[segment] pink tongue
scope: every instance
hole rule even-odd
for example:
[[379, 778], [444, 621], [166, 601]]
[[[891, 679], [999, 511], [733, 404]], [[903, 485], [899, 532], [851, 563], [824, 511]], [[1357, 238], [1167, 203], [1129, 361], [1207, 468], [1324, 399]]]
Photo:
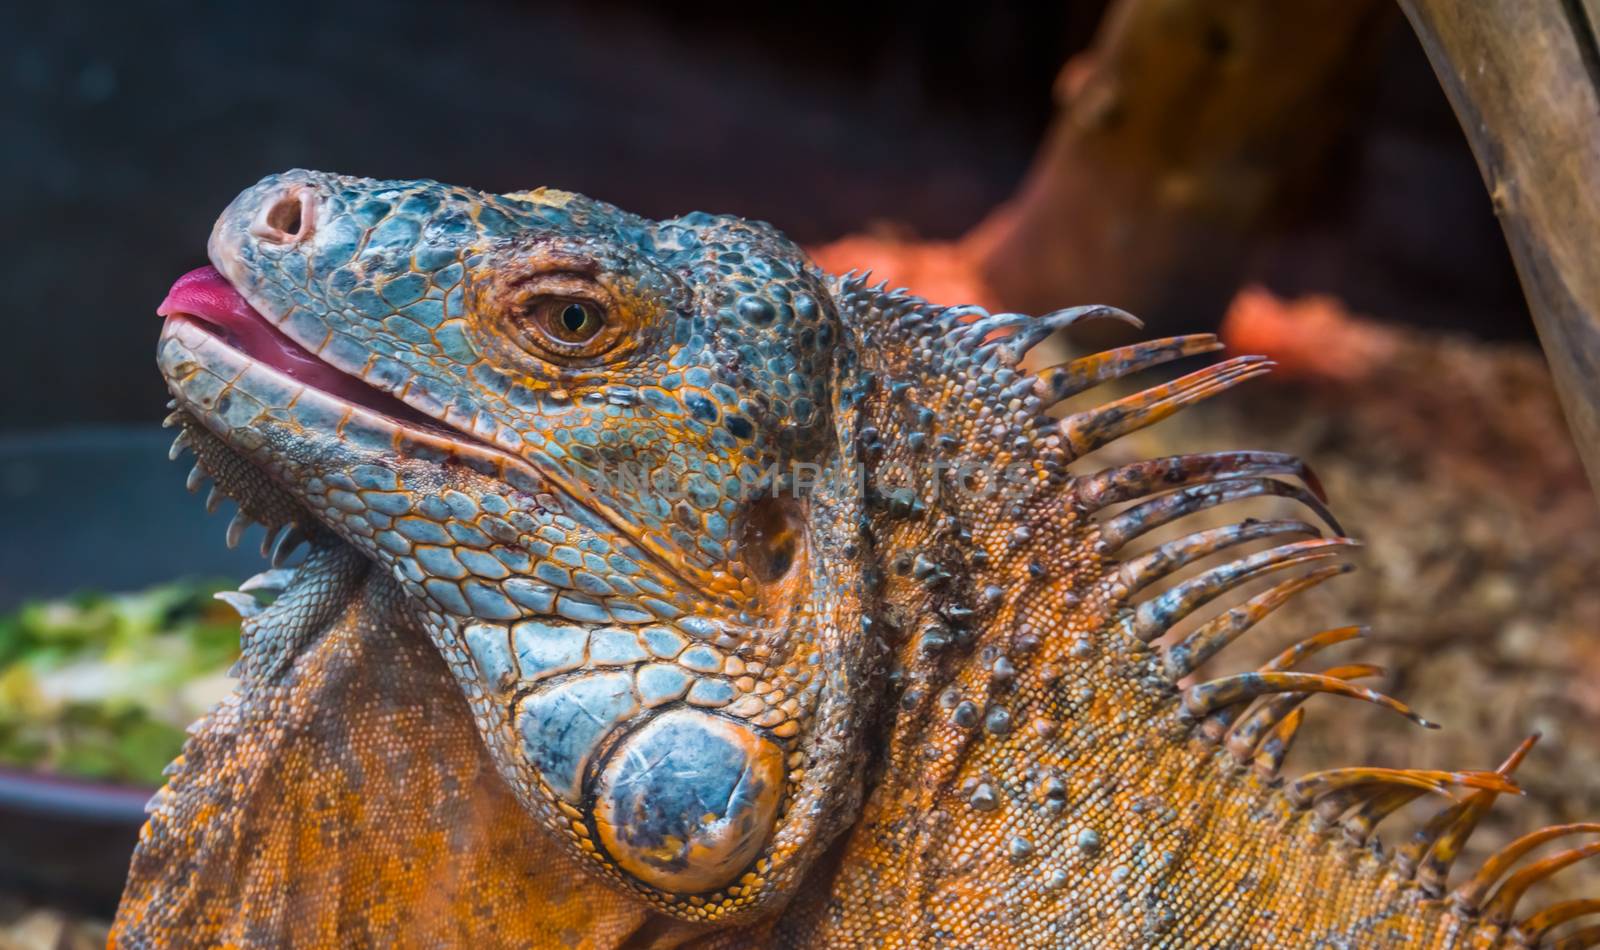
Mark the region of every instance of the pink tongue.
[[268, 322], [214, 267], [205, 266], [186, 273], [176, 281], [156, 311], [163, 317], [186, 314], [213, 328], [233, 347], [306, 384], [350, 402], [371, 406], [383, 400], [385, 410], [394, 410], [387, 403], [394, 400], [316, 358]]
[[[233, 346], [293, 377], [325, 390], [332, 386], [347, 387], [354, 381], [314, 357], [272, 325], [213, 267], [205, 266], [186, 273], [176, 281], [157, 310], [158, 315], [188, 314], [213, 327]], [[357, 390], [367, 388], [356, 383]]]
[[248, 322], [263, 322], [262, 318], [219, 272], [216, 268], [208, 265], [189, 271], [177, 280], [157, 310], [158, 315], [167, 316], [177, 313], [189, 313], [216, 324], [241, 325]]

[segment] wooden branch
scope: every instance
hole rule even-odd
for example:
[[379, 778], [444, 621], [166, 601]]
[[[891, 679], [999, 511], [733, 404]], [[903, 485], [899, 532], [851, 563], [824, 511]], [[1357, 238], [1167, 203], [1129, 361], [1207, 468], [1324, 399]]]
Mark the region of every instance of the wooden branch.
[[1467, 135], [1500, 219], [1581, 456], [1596, 490], [1600, 492], [1600, 247], [1600, 53], [1594, 34], [1600, 0], [1400, 0]]
[[977, 260], [980, 279], [1005, 307], [1038, 312], [1070, 302], [1108, 302], [1137, 313], [1156, 331], [1215, 324], [1238, 285], [1246, 247], [1281, 201], [1287, 182], [1302, 180], [1324, 160], [1362, 88], [1363, 67], [1395, 15], [1386, 0], [1119, 0], [1112, 4], [1091, 50], [1067, 64], [1057, 83], [1057, 118], [1020, 192], [969, 235], [965, 250]]

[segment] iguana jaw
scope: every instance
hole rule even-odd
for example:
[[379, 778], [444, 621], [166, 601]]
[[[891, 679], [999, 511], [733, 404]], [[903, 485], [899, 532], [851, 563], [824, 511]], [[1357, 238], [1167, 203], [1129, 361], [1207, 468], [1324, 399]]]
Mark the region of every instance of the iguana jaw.
[[185, 322], [195, 323], [256, 364], [270, 368], [313, 389], [351, 405], [389, 417], [396, 422], [445, 435], [451, 430], [386, 392], [341, 371], [317, 357], [282, 332], [233, 287], [216, 267], [204, 266], [179, 277], [157, 310], [158, 315], [168, 318], [168, 325]]

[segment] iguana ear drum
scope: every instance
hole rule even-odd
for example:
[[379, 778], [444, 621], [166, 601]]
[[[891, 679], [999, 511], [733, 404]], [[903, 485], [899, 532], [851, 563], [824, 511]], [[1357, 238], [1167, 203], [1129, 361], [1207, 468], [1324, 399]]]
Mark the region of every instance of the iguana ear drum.
[[760, 853], [772, 830], [783, 790], [783, 754], [779, 746], [738, 722], [694, 709], [680, 708], [666, 711], [622, 741], [600, 773], [595, 788], [594, 822], [602, 845], [619, 868], [644, 883], [667, 892], [685, 894], [710, 891], [733, 881]]

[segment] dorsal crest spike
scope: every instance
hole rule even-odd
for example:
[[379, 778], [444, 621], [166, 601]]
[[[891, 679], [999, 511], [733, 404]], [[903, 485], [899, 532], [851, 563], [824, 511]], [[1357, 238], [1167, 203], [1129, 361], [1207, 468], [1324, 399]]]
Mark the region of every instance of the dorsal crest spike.
[[1482, 915], [1492, 923], [1504, 925], [1510, 921], [1517, 905], [1530, 887], [1567, 867], [1600, 854], [1600, 840], [1578, 847], [1568, 849], [1534, 863], [1511, 875], [1500, 887], [1484, 908]]
[[1370, 632], [1369, 628], [1363, 625], [1348, 625], [1319, 632], [1298, 642], [1281, 652], [1262, 667], [1262, 671], [1283, 670], [1290, 669], [1301, 661], [1331, 646], [1369, 636]]
[[1309, 773], [1287, 786], [1284, 791], [1290, 801], [1300, 807], [1309, 807], [1324, 795], [1362, 786], [1379, 787], [1400, 785], [1446, 795], [1455, 787], [1487, 789], [1520, 795], [1522, 790], [1504, 776], [1492, 771], [1452, 771], [1351, 767]]
[[[1241, 764], [1250, 761], [1256, 754], [1263, 737], [1303, 704], [1312, 694], [1308, 692], [1291, 692], [1271, 697], [1232, 728], [1225, 738], [1225, 749]], [[1321, 675], [1336, 679], [1352, 680], [1383, 675], [1383, 668], [1369, 664], [1351, 664], [1326, 669]]]
[[1366, 800], [1350, 815], [1344, 819], [1343, 826], [1347, 839], [1357, 845], [1366, 842], [1378, 824], [1401, 808], [1427, 793], [1424, 789], [1403, 786], [1386, 790]]
[[1514, 865], [1535, 848], [1554, 840], [1576, 834], [1600, 833], [1600, 822], [1587, 822], [1556, 825], [1540, 829], [1521, 836], [1487, 859], [1475, 875], [1457, 888], [1450, 896], [1459, 907], [1474, 911], [1482, 906], [1491, 889]]
[[1180, 358], [1214, 352], [1224, 347], [1213, 334], [1194, 334], [1147, 341], [1100, 352], [1050, 367], [1029, 378], [1028, 383], [1034, 392], [1047, 406], [1079, 394], [1094, 386]]
[[1279, 583], [1208, 622], [1163, 653], [1167, 673], [1176, 681], [1193, 672], [1244, 633], [1301, 592], [1348, 571], [1349, 565], [1331, 565]]
[[[1449, 818], [1436, 826], [1431, 822], [1422, 829], [1405, 850], [1404, 866], [1430, 894], [1443, 894], [1450, 871], [1468, 840], [1495, 802], [1497, 795], [1491, 791], [1482, 791], [1471, 796], [1457, 808], [1449, 810]], [[1497, 769], [1500, 774], [1510, 777], [1539, 737], [1536, 733], [1524, 739]]]
[[1196, 721], [1223, 707], [1271, 694], [1290, 692], [1320, 692], [1363, 700], [1397, 712], [1424, 728], [1439, 728], [1436, 724], [1419, 715], [1406, 704], [1384, 694], [1352, 685], [1346, 681], [1317, 674], [1286, 672], [1261, 673], [1250, 672], [1219, 678], [1190, 687], [1181, 694], [1182, 716]]
[[1581, 898], [1560, 902], [1537, 912], [1518, 922], [1513, 929], [1515, 936], [1528, 945], [1537, 945], [1553, 928], [1585, 916], [1600, 914], [1600, 898]]
[[[1304, 639], [1289, 647], [1259, 668], [1258, 672], [1286, 671], [1308, 658], [1331, 646], [1365, 635], [1365, 628], [1357, 625], [1325, 630]], [[1198, 730], [1201, 741], [1212, 744], [1222, 740], [1237, 718], [1243, 713], [1245, 704], [1236, 704], [1219, 709], [1207, 717]], [[1335, 675], [1331, 669], [1324, 675]], [[1299, 705], [1297, 701], [1284, 708]]]
[[1101, 539], [1107, 551], [1119, 550], [1134, 539], [1187, 515], [1232, 502], [1257, 497], [1284, 497], [1298, 502], [1309, 509], [1335, 534], [1344, 534], [1342, 528], [1322, 502], [1305, 487], [1271, 478], [1251, 477], [1247, 478], [1228, 478], [1194, 485], [1141, 502], [1104, 520], [1100, 528]]
[[1511, 774], [1519, 767], [1527, 755], [1542, 737], [1542, 732], [1534, 731], [1524, 738], [1497, 769], [1503, 774]]
[[1186, 580], [1137, 605], [1124, 626], [1129, 635], [1144, 642], [1155, 640], [1197, 609], [1229, 591], [1267, 575], [1302, 565], [1338, 557], [1359, 543], [1347, 538], [1318, 538], [1281, 545], [1225, 563]]
[[1063, 418], [1058, 425], [1073, 457], [1081, 457], [1123, 436], [1166, 419], [1184, 408], [1252, 379], [1265, 375], [1276, 365], [1269, 360], [1258, 356], [1238, 356], [1191, 373], [1174, 380]]
[[1286, 520], [1248, 521], [1203, 530], [1164, 544], [1147, 553], [1123, 562], [1118, 573], [1129, 594], [1136, 593], [1164, 578], [1169, 577], [1200, 560], [1227, 548], [1270, 537], [1302, 535], [1316, 538], [1320, 532], [1304, 522]]
[[1167, 456], [1115, 466], [1076, 478], [1074, 482], [1074, 498], [1082, 509], [1091, 512], [1160, 492], [1200, 485], [1267, 476], [1288, 476], [1300, 478], [1318, 501], [1325, 502], [1326, 496], [1310, 467], [1301, 459], [1285, 453], [1257, 451], [1236, 451]]
[[1299, 731], [1304, 720], [1305, 712], [1304, 708], [1297, 708], [1276, 725], [1262, 741], [1254, 763], [1258, 772], [1268, 779], [1276, 779]]
[[1421, 827], [1416, 830], [1409, 841], [1397, 851], [1395, 857], [1396, 865], [1402, 877], [1410, 878], [1415, 875], [1422, 862], [1443, 832], [1457, 823], [1470, 803], [1466, 802], [1453, 804], [1437, 812]]
[[992, 341], [1004, 365], [1015, 365], [1033, 348], [1056, 332], [1089, 320], [1115, 320], [1141, 329], [1143, 325], [1135, 316], [1116, 308], [1100, 305], [1092, 305], [1060, 309], [1035, 318], [1023, 318], [1012, 335]]

